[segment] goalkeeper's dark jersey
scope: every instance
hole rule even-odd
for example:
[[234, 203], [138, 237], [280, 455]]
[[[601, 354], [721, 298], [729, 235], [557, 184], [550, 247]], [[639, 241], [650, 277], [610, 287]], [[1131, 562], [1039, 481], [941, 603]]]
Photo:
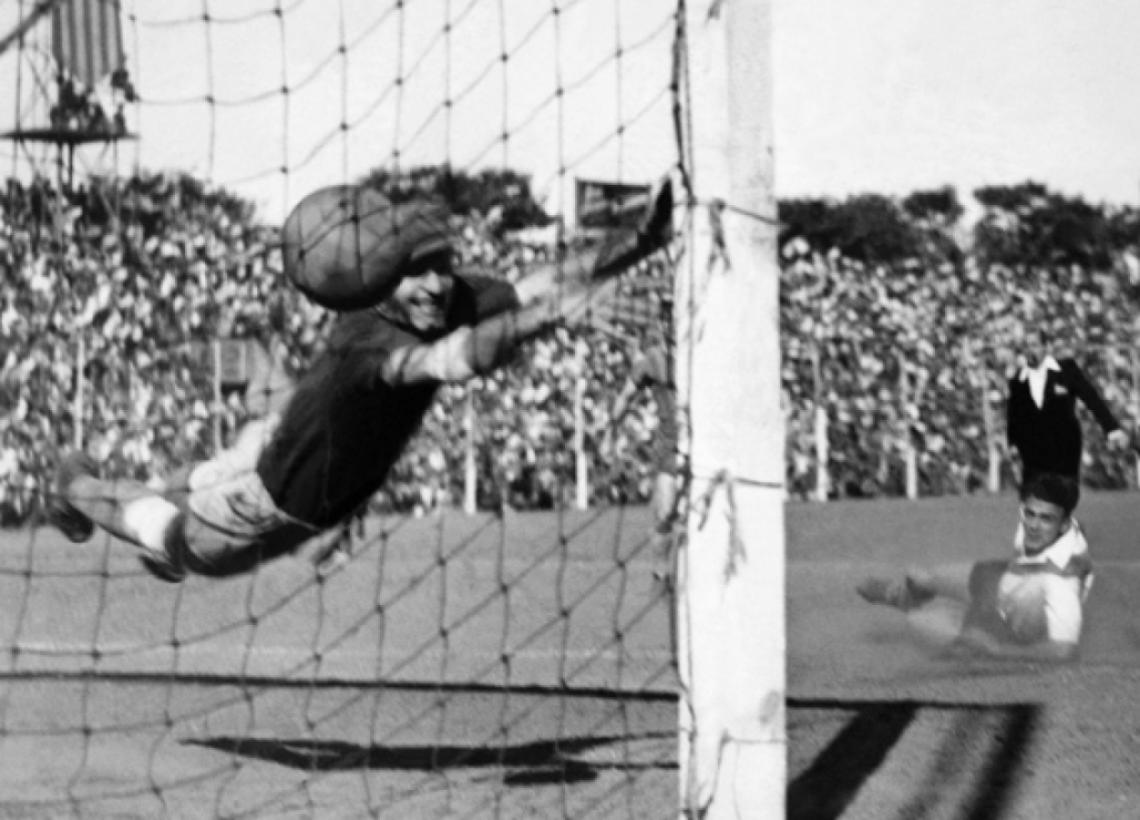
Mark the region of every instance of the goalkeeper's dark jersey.
[[[438, 384], [390, 385], [380, 378], [384, 361], [393, 350], [430, 341], [372, 308], [344, 314], [337, 320], [323, 352], [300, 382], [283, 412], [281, 422], [260, 458], [256, 469], [271, 497], [282, 512], [322, 529], [342, 522], [380, 489], [389, 472], [420, 425], [435, 396]], [[518, 306], [513, 287], [502, 281], [479, 277], [457, 278], [447, 324], [449, 331]]]

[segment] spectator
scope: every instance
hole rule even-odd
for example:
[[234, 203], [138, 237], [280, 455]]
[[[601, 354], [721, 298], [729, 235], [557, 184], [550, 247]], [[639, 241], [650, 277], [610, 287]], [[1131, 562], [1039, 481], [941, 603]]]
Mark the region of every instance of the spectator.
[[[0, 190], [0, 420], [4, 433], [1, 517], [22, 521], [34, 514], [36, 492], [53, 469], [52, 452], [74, 440], [78, 427], [90, 442], [114, 441], [106, 456], [146, 481], [172, 464], [206, 457], [244, 421], [251, 409], [237, 394], [217, 406], [211, 376], [211, 344], [220, 334], [260, 337], [273, 322], [283, 331], [285, 369], [298, 373], [319, 350], [329, 314], [283, 292], [273, 230], [257, 223], [251, 205], [187, 176], [143, 173], [125, 179], [91, 180], [64, 192], [45, 179], [9, 183]], [[983, 425], [982, 399], [998, 407], [1016, 370], [1026, 314], [1010, 306], [1028, 304], [1051, 339], [1067, 341], [1055, 358], [1078, 357], [1108, 406], [1131, 413], [1136, 291], [1127, 268], [1035, 262], [1021, 265], [983, 261], [974, 253], [955, 260], [932, 251], [910, 260], [871, 264], [792, 238], [780, 251], [783, 408], [787, 426], [787, 486], [792, 497], [808, 497], [815, 487], [814, 409], [827, 410], [830, 489], [836, 497], [900, 495], [905, 491], [904, 454], [914, 451], [921, 495], [968, 492], [981, 486], [987, 471], [988, 436], [1005, 437], [1003, 414]], [[462, 496], [463, 409], [470, 400], [483, 421], [475, 432], [480, 508], [556, 503], [574, 484], [570, 447], [578, 344], [586, 342], [586, 452], [591, 461], [590, 504], [646, 502], [652, 492], [651, 449], [660, 414], [652, 401], [637, 401], [615, 426], [609, 408], [632, 364], [626, 340], [644, 335], [645, 318], [600, 316], [592, 328], [527, 344], [516, 363], [490, 377], [446, 389], [376, 506], [390, 510], [424, 509]], [[475, 213], [455, 219], [464, 259], [512, 280], [538, 252], [496, 231], [493, 215]], [[1135, 465], [1087, 429], [1082, 436], [1081, 478], [1091, 487], [1123, 487], [1135, 482]], [[636, 283], [664, 279], [664, 262], [652, 259], [630, 278], [625, 307], [651, 303]], [[85, 384], [82, 417], [74, 417], [76, 385]], [[600, 431], [612, 427], [613, 450], [602, 448]], [[438, 488], [426, 501], [413, 489], [423, 485]], [[926, 387], [901, 396], [902, 382]]]

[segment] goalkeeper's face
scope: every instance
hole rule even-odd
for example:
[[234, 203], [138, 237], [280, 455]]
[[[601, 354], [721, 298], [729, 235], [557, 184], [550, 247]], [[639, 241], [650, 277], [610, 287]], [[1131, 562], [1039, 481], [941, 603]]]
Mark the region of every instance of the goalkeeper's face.
[[454, 289], [454, 279], [449, 266], [442, 264], [425, 264], [405, 275], [388, 301], [389, 310], [398, 315], [401, 320], [420, 334], [431, 336], [446, 330], [448, 317]]

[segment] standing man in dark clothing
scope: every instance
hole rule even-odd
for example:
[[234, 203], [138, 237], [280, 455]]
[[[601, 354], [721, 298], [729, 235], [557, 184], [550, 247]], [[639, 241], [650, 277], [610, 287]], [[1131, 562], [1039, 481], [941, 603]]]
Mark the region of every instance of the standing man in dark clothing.
[[1080, 424], [1075, 412], [1076, 401], [1080, 400], [1089, 410], [1107, 435], [1109, 445], [1115, 449], [1127, 446], [1129, 438], [1095, 387], [1072, 358], [1055, 359], [1051, 354], [1044, 334], [1037, 329], [1028, 334], [1024, 357], [1025, 363], [1009, 382], [1007, 408], [1007, 436], [1009, 444], [1017, 450], [1022, 464], [1022, 484], [1038, 473], [1052, 473], [1079, 479], [1083, 443]]

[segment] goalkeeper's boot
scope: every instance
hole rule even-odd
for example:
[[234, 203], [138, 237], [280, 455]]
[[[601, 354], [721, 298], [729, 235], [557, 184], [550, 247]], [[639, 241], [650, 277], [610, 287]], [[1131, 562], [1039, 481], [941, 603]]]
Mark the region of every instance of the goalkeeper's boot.
[[174, 565], [171, 561], [152, 557], [148, 555], [141, 555], [139, 559], [141, 564], [146, 571], [156, 578], [168, 583], [180, 583], [186, 578], [186, 571], [182, 567]]
[[92, 520], [73, 505], [69, 499], [69, 489], [74, 480], [82, 476], [98, 476], [98, 465], [92, 458], [82, 451], [75, 451], [64, 456], [60, 463], [53, 483], [45, 499], [45, 513], [49, 522], [63, 533], [66, 538], [75, 543], [81, 543], [90, 539], [94, 532], [95, 526]]
[[935, 593], [926, 586], [921, 577], [908, 573], [900, 579], [891, 579], [876, 577], [867, 578], [855, 588], [857, 593], [865, 600], [871, 603], [888, 606], [907, 612], [927, 603], [935, 597]]

